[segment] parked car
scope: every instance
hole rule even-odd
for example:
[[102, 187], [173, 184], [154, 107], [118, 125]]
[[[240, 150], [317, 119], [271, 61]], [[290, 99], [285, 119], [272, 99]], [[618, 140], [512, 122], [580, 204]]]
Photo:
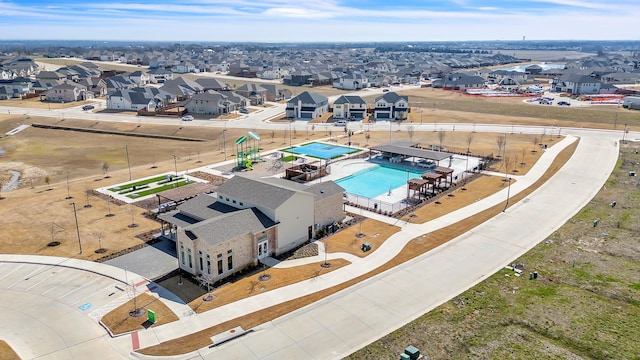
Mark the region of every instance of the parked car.
[[90, 110], [95, 109], [95, 106], [93, 105], [84, 105], [83, 107], [82, 105], [82, 110], [86, 111]]
[[346, 120], [338, 120], [333, 124], [336, 126], [345, 126], [347, 125]]
[[560, 106], [569, 106], [571, 105], [570, 102], [564, 101], [559, 101], [557, 104]]
[[194, 120], [194, 117], [191, 115], [186, 115], [181, 118], [182, 121], [190, 121]]
[[388, 92], [391, 90], [384, 88], [386, 89], [381, 90], [384, 92]]
[[245, 114], [249, 114], [249, 109], [245, 108], [241, 108], [239, 111], [240, 113]]

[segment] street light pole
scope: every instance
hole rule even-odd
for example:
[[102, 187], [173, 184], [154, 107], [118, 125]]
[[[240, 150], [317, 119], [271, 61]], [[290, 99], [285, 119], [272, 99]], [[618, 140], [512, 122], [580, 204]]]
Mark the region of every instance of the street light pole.
[[83, 253], [82, 248], [79, 230], [77, 214], [75, 202], [70, 203], [72, 204], [74, 212], [75, 222], [77, 233], [78, 242], [79, 248], [79, 254], [81, 254]]
[[226, 126], [226, 122], [225, 124], [225, 128], [222, 133], [223, 135], [223, 146], [224, 158], [225, 162], [227, 160], [226, 149], [226, 130], [227, 132]]
[[503, 213], [505, 212], [507, 208], [509, 203], [510, 193], [510, 185], [512, 178], [508, 178], [508, 187], [507, 198], [504, 209], [503, 208]]
[[127, 160], [129, 175], [129, 181], [133, 180], [132, 179], [130, 163], [129, 155], [128, 150], [128, 145], [125, 145], [126, 156]]
[[173, 154], [175, 155], [172, 155], [174, 159], [174, 163], [175, 175], [178, 176], [177, 165], [177, 155]]

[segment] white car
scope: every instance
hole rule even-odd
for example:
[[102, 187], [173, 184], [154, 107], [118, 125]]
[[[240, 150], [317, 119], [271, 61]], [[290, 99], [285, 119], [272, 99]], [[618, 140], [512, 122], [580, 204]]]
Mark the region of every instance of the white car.
[[194, 117], [191, 115], [186, 115], [181, 118], [182, 121], [190, 121], [194, 120]]
[[345, 126], [347, 125], [346, 120], [338, 120], [333, 124], [336, 126]]

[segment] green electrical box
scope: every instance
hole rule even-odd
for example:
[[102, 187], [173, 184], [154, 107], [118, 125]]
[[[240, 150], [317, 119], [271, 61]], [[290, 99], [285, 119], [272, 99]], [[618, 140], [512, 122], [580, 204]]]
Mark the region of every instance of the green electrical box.
[[407, 347], [406, 346], [404, 353], [409, 356], [409, 359], [412, 360], [417, 360], [420, 356], [420, 350], [415, 347], [411, 345]]
[[156, 319], [155, 312], [149, 309], [147, 311], [148, 320], [149, 322], [154, 324], [156, 323]]
[[400, 360], [410, 360], [410, 359], [409, 355], [408, 355], [404, 353], [400, 354]]
[[361, 247], [361, 250], [364, 252], [370, 251], [371, 249], [371, 244], [368, 242], [364, 242]]

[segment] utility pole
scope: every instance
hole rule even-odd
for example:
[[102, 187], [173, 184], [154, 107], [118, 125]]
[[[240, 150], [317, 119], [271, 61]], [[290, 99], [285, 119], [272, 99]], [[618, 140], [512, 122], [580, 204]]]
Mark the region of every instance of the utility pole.
[[77, 214], [75, 202], [70, 203], [72, 204], [74, 213], [76, 229], [77, 230], [77, 234], [79, 249], [79, 254], [81, 254], [83, 253], [82, 248], [80, 236], [79, 229]]

